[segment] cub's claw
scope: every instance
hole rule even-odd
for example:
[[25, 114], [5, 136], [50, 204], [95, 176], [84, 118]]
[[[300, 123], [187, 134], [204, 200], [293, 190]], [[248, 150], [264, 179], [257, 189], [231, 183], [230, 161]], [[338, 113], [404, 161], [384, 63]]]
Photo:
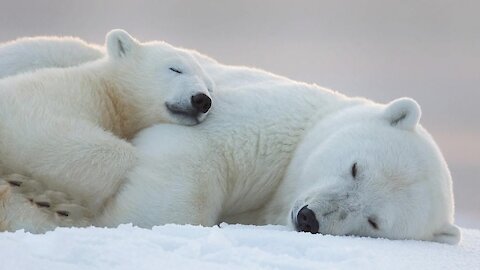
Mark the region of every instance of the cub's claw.
[[16, 174], [0, 176], [0, 231], [14, 231], [20, 229], [36, 233], [44, 232], [59, 227], [82, 227], [90, 225], [92, 216], [88, 209], [80, 205], [80, 203], [72, 199], [66, 193], [51, 190], [47, 190], [45, 186], [40, 182], [24, 176]]

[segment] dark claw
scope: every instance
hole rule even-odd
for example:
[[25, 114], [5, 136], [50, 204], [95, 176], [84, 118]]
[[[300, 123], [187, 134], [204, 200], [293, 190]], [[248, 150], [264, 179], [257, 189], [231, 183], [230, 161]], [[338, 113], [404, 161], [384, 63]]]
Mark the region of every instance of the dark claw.
[[55, 212], [58, 214], [58, 215], [68, 217], [69, 216], [69, 212], [68, 211], [64, 211], [62, 210], [60, 211]]
[[9, 183], [9, 184], [13, 186], [17, 186], [18, 187], [22, 185], [22, 182], [13, 180], [7, 182]]
[[46, 208], [50, 207], [50, 203], [46, 202], [36, 202], [36, 205], [40, 207], [46, 207]]

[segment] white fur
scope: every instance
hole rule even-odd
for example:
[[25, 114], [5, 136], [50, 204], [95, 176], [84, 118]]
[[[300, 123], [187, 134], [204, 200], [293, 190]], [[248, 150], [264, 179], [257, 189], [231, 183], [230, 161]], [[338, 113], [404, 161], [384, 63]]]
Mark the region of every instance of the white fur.
[[40, 68], [51, 67], [67, 67], [76, 66], [83, 63], [101, 58], [104, 54], [102, 47], [92, 44], [88, 44], [82, 40], [74, 37], [37, 37], [33, 38], [22, 38], [9, 42], [0, 45], [0, 78], [36, 70]]
[[[460, 232], [453, 224], [453, 200], [450, 174], [441, 153], [431, 137], [419, 124], [420, 108], [412, 99], [399, 99], [387, 105], [377, 104], [365, 99], [350, 98], [320, 87], [296, 82], [263, 71], [240, 67], [225, 66], [192, 51], [215, 81], [217, 88], [211, 115], [203, 124], [189, 128], [175, 125], [157, 125], [143, 131], [133, 140], [141, 156], [138, 164], [130, 173], [114, 199], [108, 202], [104, 210], [93, 219], [93, 225], [114, 226], [127, 222], [144, 227], [168, 223], [185, 223], [211, 225], [224, 221], [252, 224], [282, 224], [293, 225], [295, 215], [301, 207], [308, 204], [319, 221], [321, 233], [344, 235], [349, 234], [396, 239], [419, 239], [453, 244], [459, 242]], [[353, 163], [358, 164], [358, 172], [355, 178], [351, 172]], [[371, 217], [379, 225], [375, 230], [367, 221]]]
[[[43, 69], [36, 72], [7, 77], [0, 81], [0, 167], [6, 172], [13, 172], [31, 176], [37, 179], [42, 179], [48, 188], [68, 193], [75, 198], [80, 198], [89, 208], [98, 209], [117, 189], [125, 174], [138, 163], [137, 150], [125, 140], [133, 137], [139, 130], [157, 123], [166, 122], [186, 124], [194, 124], [205, 118], [206, 112], [194, 119], [186, 116], [173, 114], [168, 111], [165, 104], [176, 104], [180, 107], [189, 107], [193, 95], [200, 93], [209, 95], [209, 91], [214, 85], [194, 58], [187, 53], [162, 42], [140, 43], [131, 37], [124, 30], [114, 30], [107, 34], [106, 45], [109, 56], [83, 65], [63, 69], [57, 68]], [[178, 74], [168, 69], [172, 66], [183, 70], [183, 74]]]
[[[298, 211], [305, 205], [314, 212], [320, 225], [319, 232], [327, 234], [342, 235], [357, 235], [398, 239], [420, 239], [454, 244], [459, 241], [460, 231], [453, 225], [453, 200], [450, 173], [440, 151], [429, 134], [418, 123], [420, 109], [415, 101], [408, 99], [398, 99], [385, 106], [366, 103], [342, 110], [331, 115], [318, 123], [307, 135], [297, 150], [283, 183], [263, 211], [265, 215], [265, 222], [283, 222], [282, 218], [287, 217], [286, 222], [293, 227]], [[356, 177], [352, 173], [352, 167], [356, 163]], [[369, 218], [377, 224], [374, 228], [369, 222]], [[285, 205], [286, 197], [290, 204]]]

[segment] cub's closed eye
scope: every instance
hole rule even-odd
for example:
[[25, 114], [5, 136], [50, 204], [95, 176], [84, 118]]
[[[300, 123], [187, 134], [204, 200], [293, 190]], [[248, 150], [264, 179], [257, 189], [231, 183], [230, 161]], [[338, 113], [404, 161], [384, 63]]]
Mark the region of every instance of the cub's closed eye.
[[180, 74], [184, 73], [180, 70], [172, 67], [171, 67], [169, 69], [174, 72]]
[[354, 163], [352, 166], [351, 170], [351, 174], [353, 178], [356, 178], [357, 174], [357, 163]]

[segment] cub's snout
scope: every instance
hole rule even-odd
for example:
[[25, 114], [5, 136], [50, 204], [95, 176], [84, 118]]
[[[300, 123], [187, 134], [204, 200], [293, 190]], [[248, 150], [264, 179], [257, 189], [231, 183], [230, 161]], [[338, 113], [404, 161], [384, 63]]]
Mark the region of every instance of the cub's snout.
[[206, 94], [202, 93], [198, 93], [191, 96], [189, 101], [185, 102], [170, 103], [166, 102], [166, 106], [171, 115], [178, 118], [180, 120], [184, 120], [184, 124], [188, 125], [197, 124], [203, 121], [206, 117], [212, 105], [212, 99]]
[[202, 113], [207, 113], [209, 110], [211, 106], [212, 102], [211, 98], [205, 94], [201, 93], [199, 94], [197, 94], [191, 97], [191, 104], [193, 108], [196, 112], [197, 114]]

